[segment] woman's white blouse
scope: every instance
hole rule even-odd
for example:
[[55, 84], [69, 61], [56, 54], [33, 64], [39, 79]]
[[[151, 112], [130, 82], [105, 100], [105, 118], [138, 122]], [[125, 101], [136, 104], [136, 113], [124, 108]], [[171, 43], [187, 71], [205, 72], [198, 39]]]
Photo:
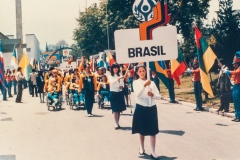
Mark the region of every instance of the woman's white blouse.
[[[145, 87], [144, 88], [144, 84], [148, 81], [146, 79], [145, 81], [139, 78], [138, 80], [133, 81], [133, 86], [135, 97], [136, 103], [143, 106], [148, 107], [150, 107], [156, 104], [155, 99], [161, 99], [161, 95], [160, 95], [158, 90], [154, 82], [152, 81], [150, 85]], [[151, 91], [154, 95], [155, 96], [151, 97], [149, 96], [148, 96], [148, 91]], [[149, 101], [149, 97], [150, 97], [150, 104]]]
[[116, 92], [120, 92], [119, 88], [120, 86], [124, 86], [123, 78], [122, 80], [121, 78], [119, 82], [118, 79], [120, 76], [115, 75], [113, 76], [109, 75], [108, 77], [108, 81], [110, 84], [110, 91]]

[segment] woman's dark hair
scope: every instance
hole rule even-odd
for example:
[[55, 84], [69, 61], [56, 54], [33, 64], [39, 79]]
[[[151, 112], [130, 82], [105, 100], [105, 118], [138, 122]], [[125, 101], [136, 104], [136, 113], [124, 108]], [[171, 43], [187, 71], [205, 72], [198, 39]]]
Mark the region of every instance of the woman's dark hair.
[[21, 71], [21, 69], [23, 68], [19, 67], [18, 66], [17, 71]]
[[38, 70], [38, 75], [42, 75], [43, 73], [43, 71], [41, 69], [39, 72]]
[[115, 68], [118, 68], [117, 76], [120, 76], [120, 66], [117, 64], [113, 64], [110, 69], [111, 75], [111, 76], [115, 76], [114, 75], [113, 69]]
[[[139, 79], [139, 76], [137, 74], [138, 70], [140, 69], [138, 68], [144, 68], [145, 71], [147, 71], [145, 65], [137, 65], [134, 72], [134, 77], [137, 79]], [[147, 78], [147, 72], [145, 77]]]

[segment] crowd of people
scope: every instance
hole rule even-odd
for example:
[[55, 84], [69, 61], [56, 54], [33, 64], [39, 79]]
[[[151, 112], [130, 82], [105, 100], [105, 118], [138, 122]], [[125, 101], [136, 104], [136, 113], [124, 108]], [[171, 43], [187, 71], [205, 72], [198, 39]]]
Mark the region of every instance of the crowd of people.
[[[134, 91], [135, 95], [136, 105], [133, 118], [132, 129], [132, 134], [139, 133], [140, 137], [140, 143], [139, 154], [141, 155], [145, 153], [144, 144], [144, 136], [150, 136], [151, 150], [151, 156], [153, 159], [156, 157], [155, 150], [156, 134], [159, 132], [158, 125], [157, 109], [155, 99], [161, 99], [160, 92], [160, 82], [158, 77], [153, 70], [149, 81], [147, 77], [147, 70], [143, 64], [138, 64], [120, 65], [116, 63], [107, 68], [98, 65], [94, 66], [86, 61], [83, 55], [78, 68], [61, 70], [57, 67], [50, 67], [48, 71], [38, 71], [38, 74], [33, 68], [29, 81], [29, 93], [33, 96], [40, 97], [40, 103], [44, 103], [47, 98], [50, 105], [57, 108], [59, 105], [59, 96], [65, 94], [66, 98], [71, 93], [73, 97], [73, 104], [78, 107], [83, 104], [87, 112], [88, 117], [93, 116], [92, 111], [94, 102], [97, 101], [99, 108], [103, 108], [105, 104], [110, 105], [112, 110], [115, 124], [114, 128], [117, 129], [121, 128], [120, 121], [121, 112], [125, 110], [129, 105], [129, 94]], [[234, 71], [229, 71], [227, 67], [223, 65], [223, 60], [219, 60], [218, 63], [220, 69], [219, 72], [218, 84], [220, 89], [220, 107], [218, 111], [229, 112], [229, 103], [233, 100], [235, 112], [235, 118], [232, 120], [240, 123], [240, 53], [237, 53], [233, 60]], [[8, 70], [4, 75], [6, 81], [0, 83], [3, 96], [3, 100], [7, 100], [7, 97], [13, 97], [11, 91], [13, 86], [14, 94], [17, 95], [15, 103], [22, 103], [22, 90], [27, 84], [22, 72], [22, 68], [18, 67], [17, 72]], [[202, 89], [199, 64], [197, 58], [193, 62], [193, 68], [185, 71], [193, 75], [194, 90], [196, 102], [196, 111], [203, 111], [202, 100]], [[174, 87], [174, 81], [171, 75], [171, 69], [166, 70], [169, 77], [169, 91], [170, 103], [179, 103], [175, 100]]]

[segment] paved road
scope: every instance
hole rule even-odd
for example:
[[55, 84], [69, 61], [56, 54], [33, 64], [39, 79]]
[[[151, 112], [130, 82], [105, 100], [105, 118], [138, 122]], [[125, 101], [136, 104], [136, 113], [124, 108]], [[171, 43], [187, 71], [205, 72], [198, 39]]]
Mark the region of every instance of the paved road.
[[[120, 124], [124, 129], [118, 130], [114, 130], [114, 125], [113, 116], [110, 110], [104, 110], [98, 109], [96, 103], [93, 110], [94, 117], [87, 117], [86, 111], [82, 110], [70, 110], [68, 106], [63, 105], [63, 110], [55, 112], [48, 111], [45, 105], [40, 103], [37, 97], [32, 98], [28, 95], [27, 90], [24, 90], [23, 104], [18, 104], [14, 103], [15, 98], [9, 98], [9, 101], [0, 101], [0, 160], [93, 160], [97, 159], [102, 160], [127, 160], [150, 159], [149, 155], [141, 156], [138, 154], [139, 142], [138, 135], [132, 135], [131, 131], [132, 115], [129, 108], [121, 115]], [[230, 122], [231, 119], [206, 112], [194, 112], [192, 107], [176, 104], [170, 104], [162, 100], [157, 102], [158, 106], [158, 110], [160, 134], [157, 135], [157, 143], [156, 150], [161, 160], [240, 160], [240, 123]], [[146, 153], [150, 154], [149, 137], [146, 140]]]

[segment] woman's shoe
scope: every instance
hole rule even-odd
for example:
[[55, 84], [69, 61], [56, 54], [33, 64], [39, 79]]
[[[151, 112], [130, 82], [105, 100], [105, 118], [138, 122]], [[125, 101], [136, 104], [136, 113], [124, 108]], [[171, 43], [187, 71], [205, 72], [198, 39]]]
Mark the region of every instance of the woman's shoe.
[[154, 157], [152, 154], [150, 155], [152, 159], [157, 160], [160, 158], [158, 157]]
[[139, 147], [139, 154], [141, 155], [145, 155], [145, 150], [143, 148], [142, 153], [140, 148]]

